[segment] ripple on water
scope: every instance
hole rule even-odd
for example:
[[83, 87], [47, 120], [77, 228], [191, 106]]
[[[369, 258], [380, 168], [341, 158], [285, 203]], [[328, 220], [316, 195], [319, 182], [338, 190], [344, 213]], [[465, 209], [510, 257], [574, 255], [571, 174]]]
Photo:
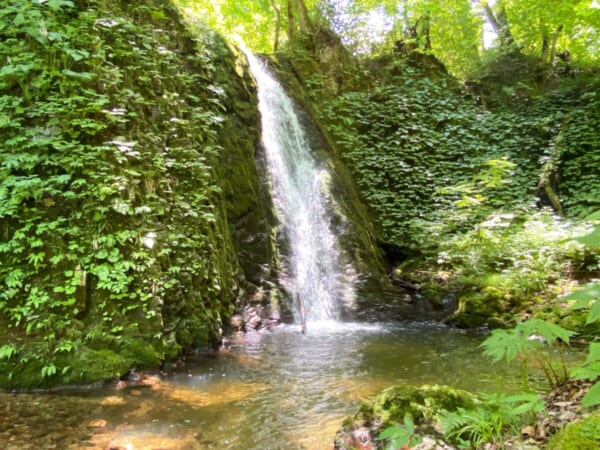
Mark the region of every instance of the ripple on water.
[[110, 387], [68, 391], [50, 394], [0, 394], [0, 439], [11, 449], [45, 448], [226, 449], [321, 449], [330, 447], [334, 435], [344, 417], [355, 413], [360, 400], [370, 397], [383, 388], [396, 383], [419, 385], [437, 383], [473, 390], [496, 390], [519, 386], [519, 381], [504, 368], [492, 366], [482, 355], [479, 346], [483, 336], [426, 324], [335, 324], [324, 322], [309, 325], [307, 335], [302, 335], [298, 326], [283, 326], [269, 332], [248, 334], [246, 344], [215, 355], [201, 355], [180, 372], [151, 386], [120, 390]]

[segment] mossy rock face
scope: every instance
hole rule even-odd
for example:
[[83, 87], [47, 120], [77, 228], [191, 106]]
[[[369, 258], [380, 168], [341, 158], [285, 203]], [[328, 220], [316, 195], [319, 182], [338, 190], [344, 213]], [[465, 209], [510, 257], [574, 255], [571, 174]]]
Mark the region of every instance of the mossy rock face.
[[355, 284], [357, 295], [353, 301], [342, 305], [341, 317], [345, 320], [377, 321], [386, 320], [400, 320], [409, 318], [430, 319], [432, 308], [429, 304], [424, 306], [413, 300], [405, 289], [391, 283], [382, 250], [379, 246], [376, 237], [377, 233], [371, 216], [361, 198], [353, 175], [341, 158], [335, 143], [318, 120], [319, 115], [309, 100], [310, 90], [306, 88], [304, 76], [297, 66], [307, 67], [315, 62], [314, 55], [304, 54], [301, 62], [297, 53], [290, 54], [278, 54], [268, 59], [270, 70], [274, 73], [296, 105], [296, 109], [309, 141], [315, 160], [327, 169], [329, 176], [322, 179], [322, 187], [326, 198], [331, 227], [336, 233], [339, 243], [342, 265], [351, 266], [357, 274]]
[[236, 49], [229, 48], [223, 43], [220, 48], [216, 49], [217, 57], [221, 63], [217, 68], [217, 78], [225, 93], [223, 100], [226, 111], [218, 139], [224, 150], [215, 166], [216, 180], [223, 192], [224, 207], [231, 232], [231, 237], [245, 281], [244, 294], [236, 306], [237, 311], [241, 311], [254, 300], [251, 292], [253, 287], [257, 287], [266, 293], [257, 303], [263, 306], [267, 316], [278, 307], [276, 299], [280, 297], [280, 288], [278, 284], [278, 253], [275, 229], [277, 225], [276, 213], [273, 204], [264, 161], [265, 156], [260, 144], [260, 117], [258, 106], [257, 90], [244, 55]]
[[[214, 343], [252, 280], [262, 284], [274, 278], [271, 262], [276, 259], [268, 203], [262, 195], [255, 154], [259, 138], [257, 100], [253, 81], [225, 40], [207, 28], [190, 29], [172, 1], [149, 0], [142, 5], [122, 0], [106, 0], [89, 9], [86, 1], [54, 9], [35, 1], [8, 10], [0, 41], [0, 60], [14, 53], [12, 41], [22, 44], [18, 52], [34, 65], [19, 83], [11, 81], [2, 113], [14, 122], [0, 130], [2, 142], [15, 141], [11, 151], [38, 162], [26, 169], [17, 165], [1, 168], [0, 190], [12, 198], [9, 212], [0, 216], [0, 261], [0, 292], [0, 346], [13, 345], [17, 355], [0, 362], [0, 388], [43, 388], [51, 385], [94, 382], [124, 374], [132, 367], [158, 368], [162, 360], [189, 349]], [[18, 15], [42, 20], [49, 34], [63, 36], [59, 41], [20, 40], [29, 23]], [[47, 130], [48, 138], [34, 149], [24, 141], [25, 130]], [[33, 178], [41, 194], [12, 195], [12, 189]], [[73, 70], [56, 69], [56, 62], [80, 54]], [[35, 250], [37, 260], [27, 258]]]
[[150, 344], [147, 340], [142, 337], [136, 338], [125, 338], [119, 349], [119, 354], [132, 363], [136, 368], [155, 368], [159, 366], [163, 359], [165, 353], [160, 345], [157, 349], [155, 345]]
[[481, 326], [487, 323], [491, 320], [499, 320], [498, 317], [503, 313], [505, 308], [503, 307], [500, 299], [496, 298], [491, 298], [483, 293], [468, 293], [460, 296], [458, 301], [459, 305], [457, 310], [451, 318], [452, 323], [462, 327], [473, 328]]
[[577, 422], [568, 424], [549, 440], [546, 448], [549, 450], [598, 450], [600, 441], [600, 413], [595, 414]]
[[86, 384], [108, 379], [115, 379], [126, 373], [131, 366], [131, 362], [125, 355], [117, 353], [109, 349], [94, 350], [90, 349], [83, 349], [71, 362], [71, 367], [64, 380], [68, 384]]
[[[72, 353], [62, 355], [51, 362], [38, 360], [34, 360], [22, 365], [12, 365], [10, 361], [0, 363], [0, 384], [3, 388], [21, 390], [48, 388], [66, 384], [73, 385], [84, 385], [111, 379], [116, 379], [127, 372], [132, 365], [131, 361], [127, 355], [117, 353], [113, 350], [105, 349], [96, 350], [83, 347]], [[56, 372], [48, 372], [48, 367], [52, 365], [56, 368]]]

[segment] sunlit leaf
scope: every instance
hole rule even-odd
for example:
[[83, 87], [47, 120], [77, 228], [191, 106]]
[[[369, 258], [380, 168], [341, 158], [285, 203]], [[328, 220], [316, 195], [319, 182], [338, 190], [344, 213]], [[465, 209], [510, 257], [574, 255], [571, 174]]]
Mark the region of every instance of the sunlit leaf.
[[600, 220], [600, 210], [599, 210], [595, 212], [586, 217], [587, 220]]
[[584, 300], [588, 301], [593, 300], [600, 297], [600, 284], [593, 283], [585, 286], [584, 288], [577, 290], [562, 297], [562, 299], [569, 300]]
[[584, 396], [581, 401], [581, 405], [585, 407], [590, 407], [595, 405], [600, 404], [600, 382], [596, 382]]
[[515, 329], [520, 332], [525, 336], [537, 335], [541, 335], [547, 342], [552, 343], [559, 339], [566, 343], [568, 343], [571, 336], [577, 333], [565, 329], [553, 323], [538, 319], [530, 319], [517, 325]]
[[586, 319], [586, 324], [590, 324], [600, 319], [600, 299], [596, 299], [598, 300], [595, 300], [590, 309], [590, 310]]
[[589, 247], [600, 247], [600, 227], [596, 227], [593, 231], [586, 235], [580, 237], [574, 238], [579, 242]]
[[93, 74], [88, 72], [76, 72], [69, 69], [63, 69], [62, 73], [68, 76], [81, 79], [90, 80], [93, 78]]

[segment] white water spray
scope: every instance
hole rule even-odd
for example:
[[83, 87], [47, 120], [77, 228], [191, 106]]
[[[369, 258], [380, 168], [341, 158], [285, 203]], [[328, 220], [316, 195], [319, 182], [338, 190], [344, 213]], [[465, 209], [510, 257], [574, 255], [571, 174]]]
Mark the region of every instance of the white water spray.
[[[327, 205], [332, 203], [325, 193], [331, 176], [325, 167], [320, 167], [312, 154], [307, 137], [292, 102], [279, 83], [266, 69], [263, 63], [251, 54], [247, 53], [249, 64], [258, 86], [259, 109], [262, 117], [262, 137], [275, 204], [290, 248], [288, 288], [294, 299], [301, 298], [305, 307], [306, 321], [310, 323], [340, 319], [341, 304], [353, 305], [355, 292], [353, 285], [355, 271], [350, 262], [342, 263], [342, 256], [336, 236], [332, 229]], [[300, 321], [299, 308], [295, 307], [296, 320]]]

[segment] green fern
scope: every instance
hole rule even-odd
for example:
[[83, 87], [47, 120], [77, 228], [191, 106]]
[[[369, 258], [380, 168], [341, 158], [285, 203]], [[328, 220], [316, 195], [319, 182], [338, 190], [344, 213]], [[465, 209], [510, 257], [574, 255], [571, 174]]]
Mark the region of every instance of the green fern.
[[568, 378], [568, 371], [561, 352], [561, 361], [557, 365], [553, 359], [553, 350], [560, 350], [559, 341], [568, 344], [570, 339], [575, 333], [550, 322], [537, 319], [531, 319], [517, 325], [513, 330], [494, 330], [491, 335], [480, 345], [485, 348], [484, 355], [491, 357], [495, 364], [503, 359], [509, 362], [520, 356], [536, 362], [538, 366], [543, 372], [549, 384], [553, 388], [565, 382]]

